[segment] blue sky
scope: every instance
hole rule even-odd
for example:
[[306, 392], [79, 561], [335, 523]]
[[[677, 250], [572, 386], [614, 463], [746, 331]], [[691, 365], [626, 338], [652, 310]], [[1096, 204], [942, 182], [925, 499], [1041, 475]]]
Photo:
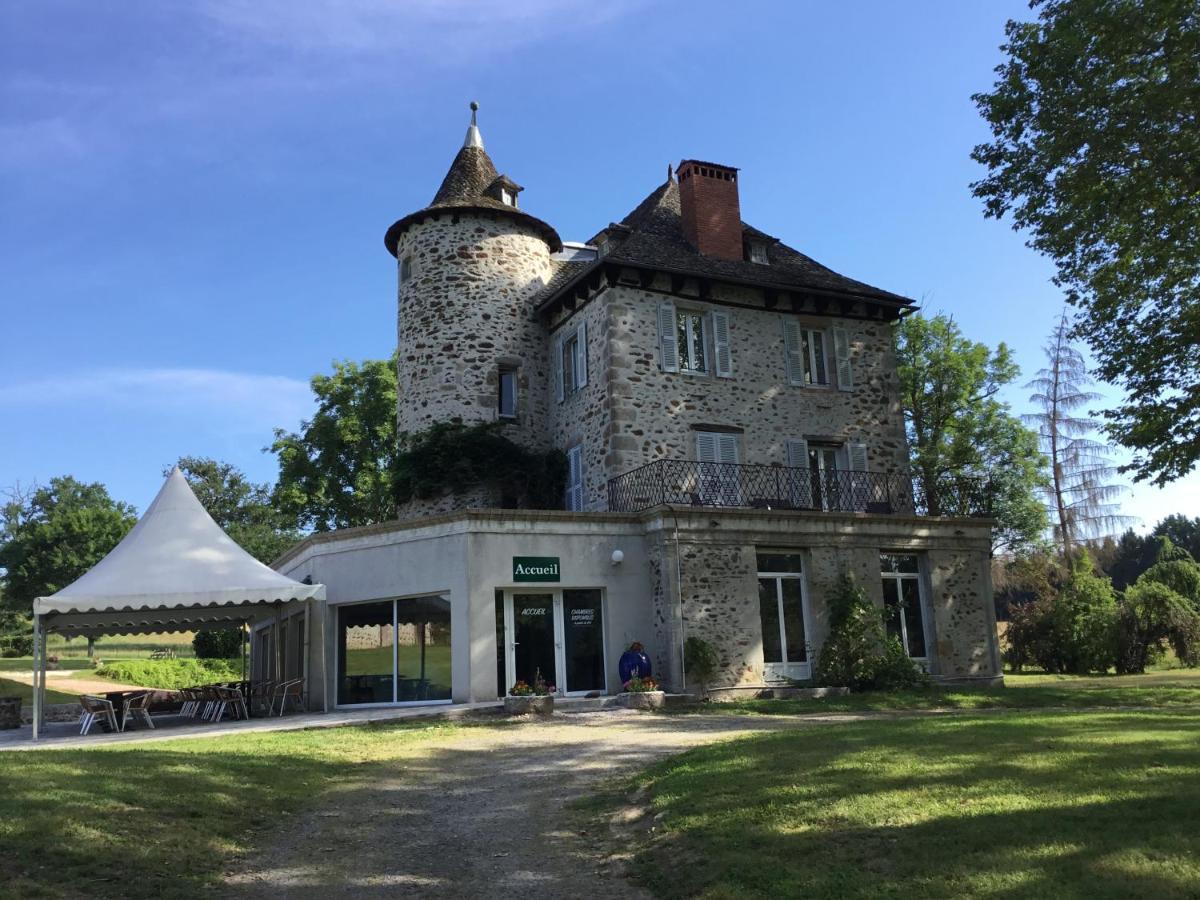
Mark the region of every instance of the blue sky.
[[[160, 484], [160, 469], [182, 454], [210, 455], [235, 463], [257, 480], [274, 480], [275, 458], [262, 452], [276, 426], [294, 429], [312, 409], [306, 380], [338, 359], [385, 357], [395, 344], [395, 269], [381, 242], [390, 222], [429, 201], [462, 139], [470, 99], [481, 102], [480, 126], [496, 165], [526, 187], [522, 204], [574, 241], [623, 216], [683, 157], [710, 159], [741, 167], [742, 217], [840, 272], [918, 299], [927, 311], [950, 311], [973, 339], [1011, 344], [1027, 379], [1044, 363], [1040, 350], [1062, 305], [1049, 266], [1005, 223], [985, 220], [967, 185], [981, 174], [968, 152], [988, 135], [968, 97], [990, 86], [1007, 17], [1028, 18], [1025, 2], [697, 3], [422, 0], [201, 0], [107, 4], [45, 1], [0, 7], [0, 488], [65, 474], [106, 483], [114, 495], [144, 509]], [[1200, 478], [1195, 474], [1163, 491], [1139, 485], [1125, 505], [1148, 524], [1171, 512], [1196, 513]], [[1028, 391], [1016, 387], [1007, 396], [1021, 413]]]

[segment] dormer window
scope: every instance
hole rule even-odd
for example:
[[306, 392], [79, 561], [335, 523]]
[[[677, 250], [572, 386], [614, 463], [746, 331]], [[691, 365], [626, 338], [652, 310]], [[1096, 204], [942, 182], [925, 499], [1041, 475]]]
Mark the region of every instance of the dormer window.
[[516, 195], [506, 188], [500, 188], [500, 199], [502, 203], [508, 206], [516, 207]]
[[757, 241], [751, 241], [747, 243], [747, 259], [751, 262], [763, 265], [768, 265], [769, 263], [767, 248], [767, 244]]

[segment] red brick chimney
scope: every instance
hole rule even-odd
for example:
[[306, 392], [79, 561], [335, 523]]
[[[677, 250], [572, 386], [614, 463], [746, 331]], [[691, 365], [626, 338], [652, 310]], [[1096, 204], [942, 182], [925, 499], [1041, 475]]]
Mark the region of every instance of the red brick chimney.
[[680, 193], [683, 235], [700, 253], [723, 259], [740, 261], [744, 258], [741, 220], [736, 168], [693, 160], [684, 160], [679, 165], [677, 174]]

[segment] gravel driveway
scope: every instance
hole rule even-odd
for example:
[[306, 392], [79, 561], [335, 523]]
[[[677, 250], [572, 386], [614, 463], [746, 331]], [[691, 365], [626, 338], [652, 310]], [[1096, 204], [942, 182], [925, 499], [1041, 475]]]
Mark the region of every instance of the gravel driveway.
[[576, 818], [566, 805], [596, 788], [599, 782], [634, 773], [655, 760], [702, 743], [754, 733], [815, 724], [815, 720], [718, 716], [662, 716], [628, 711], [557, 714], [551, 720], [465, 730], [453, 736], [414, 744], [410, 754], [386, 765], [371, 767], [369, 777], [350, 778], [313, 810], [287, 824], [273, 844], [227, 876], [225, 896], [297, 898], [422, 896], [495, 898], [642, 897], [646, 894], [622, 878], [620, 862], [604, 857], [606, 841], [579, 832]]

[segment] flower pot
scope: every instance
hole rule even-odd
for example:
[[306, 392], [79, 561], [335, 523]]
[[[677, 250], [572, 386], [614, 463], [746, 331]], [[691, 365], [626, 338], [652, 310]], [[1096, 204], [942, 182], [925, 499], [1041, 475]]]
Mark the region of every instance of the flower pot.
[[664, 707], [666, 695], [664, 691], [650, 691], [648, 692], [623, 692], [617, 696], [617, 701], [620, 706], [631, 709], [650, 710], [656, 710]]
[[507, 715], [526, 715], [530, 714], [548, 716], [553, 714], [554, 704], [554, 695], [535, 695], [515, 696], [509, 695], [504, 698], [504, 708]]
[[0, 697], [0, 729], [6, 729], [19, 728], [22, 723], [22, 701], [20, 697]]

